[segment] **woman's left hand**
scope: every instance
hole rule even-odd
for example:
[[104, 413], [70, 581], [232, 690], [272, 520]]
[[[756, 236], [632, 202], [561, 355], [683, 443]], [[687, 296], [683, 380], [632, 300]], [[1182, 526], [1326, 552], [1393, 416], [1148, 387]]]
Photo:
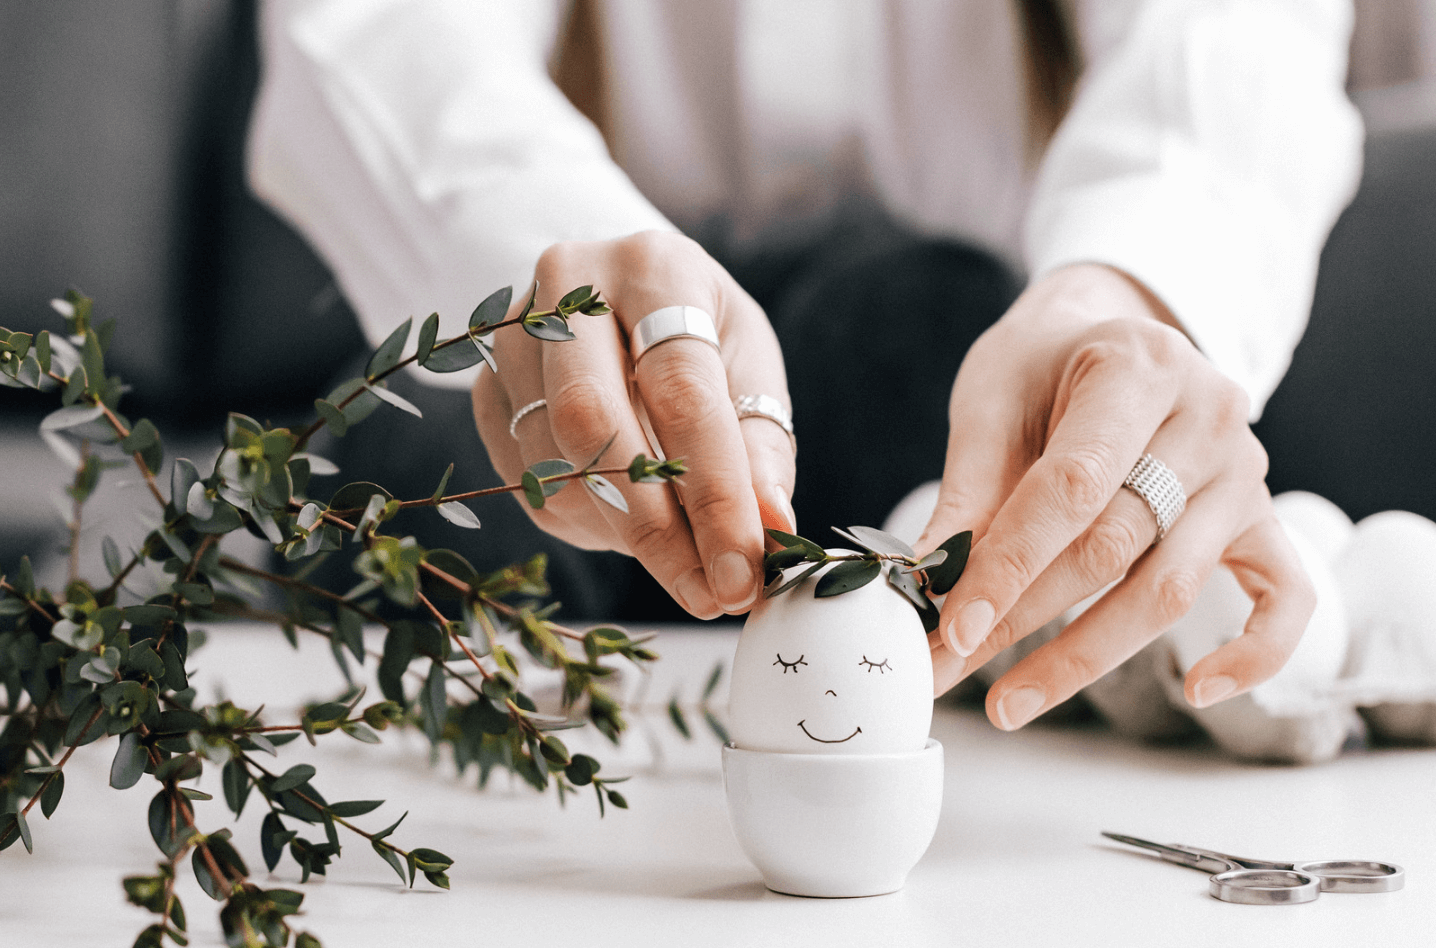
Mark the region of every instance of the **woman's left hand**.
[[[936, 693], [942, 693], [1003, 649], [1109, 584], [1112, 588], [1053, 640], [1023, 659], [988, 690], [988, 715], [1004, 730], [1019, 727], [1116, 667], [1186, 613], [1218, 562], [1229, 567], [1255, 603], [1244, 633], [1196, 663], [1185, 680], [1187, 701], [1199, 708], [1249, 689], [1275, 673], [1294, 650], [1315, 605], [1313, 588], [1275, 516], [1265, 482], [1266, 454], [1248, 426], [1248, 397], [1195, 349], [1157, 298], [1123, 273], [1101, 265], [1075, 265], [1053, 272], [1033, 285], [970, 350], [956, 379], [950, 403], [951, 434], [938, 508], [917, 547], [920, 554], [959, 530], [972, 529], [975, 540], [966, 570], [943, 604], [938, 630], [931, 634]], [[1188, 495], [1186, 508], [1160, 543], [1153, 511], [1122, 482], [1145, 452], [1172, 468]]]

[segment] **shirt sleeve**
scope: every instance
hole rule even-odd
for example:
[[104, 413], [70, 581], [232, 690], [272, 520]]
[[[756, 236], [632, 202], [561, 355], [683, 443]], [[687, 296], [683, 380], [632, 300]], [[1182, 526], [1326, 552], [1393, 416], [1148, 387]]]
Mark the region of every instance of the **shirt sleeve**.
[[1130, 22], [1130, 28], [1088, 66], [1073, 106], [1044, 156], [1027, 221], [1025, 254], [1033, 278], [1070, 263], [1099, 262], [1115, 266], [1144, 283], [1171, 309], [1200, 350], [1250, 394], [1255, 418], [1285, 372], [1310, 312], [1319, 256], [1331, 227], [1354, 193], [1360, 175], [1362, 127], [1343, 89], [1352, 16], [1349, 0], [1147, 0]]
[[[287, 0], [264, 4], [261, 26], [263, 76], [248, 139], [247, 171], [251, 189], [300, 231], [326, 260], [356, 311], [367, 339], [374, 346], [407, 317], [439, 312], [441, 337], [463, 333], [473, 307], [495, 289], [510, 284], [523, 293], [540, 252], [557, 241], [605, 239], [648, 229], [674, 229], [614, 164], [598, 131], [564, 98], [545, 70], [562, 15], [556, 0], [451, 0], [421, 4], [387, 0]], [[450, 375], [421, 374], [426, 382], [467, 388], [477, 369]]]

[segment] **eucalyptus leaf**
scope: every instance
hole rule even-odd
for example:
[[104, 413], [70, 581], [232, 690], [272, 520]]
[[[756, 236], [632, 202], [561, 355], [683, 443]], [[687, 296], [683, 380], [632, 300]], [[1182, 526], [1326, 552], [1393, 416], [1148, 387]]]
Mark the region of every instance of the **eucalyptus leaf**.
[[471, 367], [484, 360], [485, 356], [478, 341], [469, 336], [465, 336], [448, 343], [440, 343], [435, 346], [423, 366], [426, 370], [440, 374], [460, 371]]
[[455, 468], [454, 463], [450, 463], [444, 473], [441, 477], [437, 487], [431, 497], [431, 500], [436, 503], [443, 497]]
[[790, 579], [781, 577], [768, 589], [764, 593], [765, 598], [772, 598], [796, 586], [823, 567], [824, 562], [816, 562], [796, 573]]
[[557, 315], [546, 315], [540, 316], [532, 315], [525, 318], [522, 325], [525, 332], [537, 339], [554, 342], [571, 341], [576, 338], [568, 328], [566, 320]]
[[318, 415], [329, 427], [335, 435], [341, 437], [348, 432], [348, 422], [344, 413], [335, 405], [325, 399], [316, 399], [314, 405]]
[[488, 327], [503, 321], [510, 307], [513, 295], [512, 285], [496, 291], [483, 300], [472, 312], [468, 325], [471, 332], [478, 333]]
[[400, 361], [403, 349], [408, 339], [412, 324], [412, 316], [393, 330], [371, 357], [366, 368], [366, 377], [371, 380], [394, 369]]
[[[215, 515], [215, 503], [207, 494], [203, 483], [195, 482], [189, 488], [185, 495], [184, 507], [186, 511], [197, 520], [208, 521]], [[236, 517], [236, 526], [240, 521]]]
[[884, 555], [916, 559], [916, 553], [908, 544], [897, 537], [878, 529], [865, 526], [850, 526], [848, 529], [852, 536], [863, 546], [870, 551]]
[[56, 431], [74, 427], [91, 422], [103, 416], [105, 409], [101, 406], [85, 406], [73, 405], [55, 411], [46, 416], [41, 423], [41, 431]]
[[965, 568], [970, 553], [972, 541], [972, 530], [960, 532], [944, 541], [938, 548], [947, 554], [945, 560], [941, 563], [928, 570], [928, 588], [935, 595], [944, 595], [950, 591], [957, 582]]
[[589, 474], [582, 478], [585, 487], [598, 499], [624, 513], [629, 513], [629, 508], [627, 502], [619, 489], [604, 477], [597, 474]]
[[459, 502], [454, 501], [438, 505], [436, 509], [447, 520], [455, 525], [469, 529], [480, 529], [480, 520], [470, 508]]
[[839, 562], [818, 579], [814, 594], [816, 598], [824, 598], [836, 596], [860, 588], [879, 576], [882, 570], [882, 564], [875, 560], [864, 559], [860, 560]]
[[316, 774], [316, 770], [313, 766], [306, 764], [297, 764], [289, 769], [283, 774], [272, 781], [269, 788], [271, 792], [278, 793], [296, 788], [305, 783]]
[[437, 339], [439, 324], [439, 314], [435, 312], [428, 316], [421, 326], [418, 338], [416, 357], [416, 362], [423, 367], [430, 355], [434, 344]]
[[423, 417], [422, 411], [416, 406], [396, 393], [387, 388], [376, 385], [366, 386], [366, 390], [376, 396], [383, 401], [419, 418]]

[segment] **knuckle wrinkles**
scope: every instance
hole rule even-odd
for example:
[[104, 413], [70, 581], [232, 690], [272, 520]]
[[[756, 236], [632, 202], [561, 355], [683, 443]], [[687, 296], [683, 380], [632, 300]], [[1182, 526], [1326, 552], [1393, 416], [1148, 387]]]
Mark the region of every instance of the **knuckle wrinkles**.
[[1050, 677], [1059, 683], [1062, 694], [1048, 694], [1049, 700], [1060, 699], [1093, 682], [1110, 670], [1096, 662], [1084, 652], [1068, 649], [1053, 657], [1054, 674]]
[[1055, 488], [1058, 492], [1056, 499], [1059, 510], [1073, 505], [1080, 513], [1090, 513], [1101, 509], [1112, 499], [1106, 483], [1106, 465], [1102, 457], [1090, 451], [1075, 451], [1054, 458], [1051, 471]]
[[1185, 568], [1175, 568], [1167, 571], [1158, 578], [1155, 590], [1155, 600], [1158, 624], [1163, 628], [1172, 624], [1187, 614], [1196, 602], [1202, 587], [1201, 581], [1193, 571]]
[[712, 415], [719, 407], [728, 405], [726, 398], [719, 391], [714, 381], [700, 371], [698, 360], [686, 352], [672, 351], [667, 359], [660, 364], [653, 379], [654, 386], [659, 393], [656, 403], [663, 407], [667, 420], [685, 423], [701, 423]]
[[598, 448], [612, 435], [617, 423], [617, 413], [607, 390], [592, 376], [576, 375], [563, 380], [548, 397], [550, 427], [562, 452], [584, 454]]
[[1094, 523], [1082, 541], [1077, 560], [1081, 577], [1091, 589], [1099, 588], [1124, 575], [1143, 550], [1143, 539], [1131, 518], [1103, 517]]
[[[666, 551], [677, 538], [679, 522], [676, 518], [663, 514], [633, 514], [624, 520], [624, 535], [631, 550], [638, 556], [651, 555], [656, 551]], [[668, 555], [654, 562], [653, 566], [664, 568], [675, 577], [688, 565], [679, 561], [679, 557]]]

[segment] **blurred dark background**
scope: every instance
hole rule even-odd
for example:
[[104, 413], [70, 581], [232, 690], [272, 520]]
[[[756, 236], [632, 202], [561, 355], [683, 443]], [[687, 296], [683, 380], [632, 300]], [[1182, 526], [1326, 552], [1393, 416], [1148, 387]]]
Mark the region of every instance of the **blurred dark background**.
[[[101, 315], [119, 320], [111, 365], [134, 387], [125, 404], [132, 416], [151, 416], [172, 440], [213, 441], [223, 411], [234, 410], [277, 421], [298, 417], [364, 346], [357, 325], [326, 269], [300, 238], [247, 194], [241, 173], [246, 120], [257, 77], [254, 0], [10, 0], [0, 10], [0, 325], [32, 331], [59, 325], [46, 302], [73, 284], [97, 299]], [[1338, 502], [1353, 518], [1396, 507], [1436, 517], [1436, 370], [1436, 82], [1436, 0], [1363, 0], [1359, 6], [1350, 86], [1369, 126], [1362, 190], [1334, 231], [1324, 254], [1311, 325], [1288, 376], [1256, 428], [1271, 453], [1271, 490], [1308, 489]], [[45, 500], [59, 470], [33, 434], [52, 399], [4, 388], [0, 398], [0, 567], [59, 527]]]

